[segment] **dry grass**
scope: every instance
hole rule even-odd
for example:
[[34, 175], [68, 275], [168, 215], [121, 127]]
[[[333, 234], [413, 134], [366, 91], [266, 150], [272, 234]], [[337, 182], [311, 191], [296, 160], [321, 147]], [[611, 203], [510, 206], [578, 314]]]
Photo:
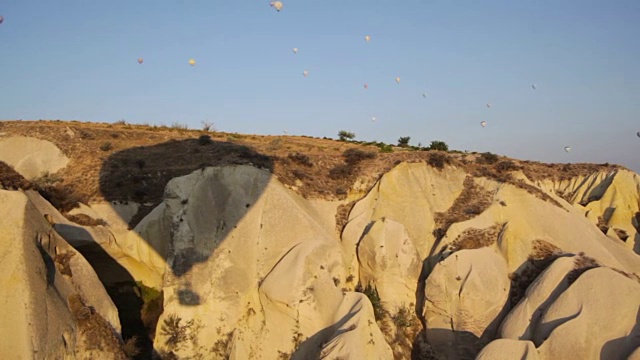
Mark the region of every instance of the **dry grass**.
[[596, 268], [602, 266], [595, 259], [587, 256], [582, 252], [576, 256], [574, 263], [574, 269], [567, 275], [567, 279], [570, 285], [571, 284], [576, 281], [579, 276], [580, 276], [585, 272], [591, 269]]
[[102, 219], [95, 219], [85, 214], [79, 214], [73, 215], [69, 214], [65, 214], [65, 217], [69, 220], [77, 224], [84, 226], [107, 226], [108, 224]]
[[82, 298], [79, 294], [75, 294], [68, 297], [68, 302], [69, 308], [77, 323], [79, 332], [84, 340], [85, 347], [89, 350], [97, 350], [113, 355], [112, 359], [121, 360], [128, 359], [123, 349], [124, 345], [108, 322], [91, 307], [86, 306]]
[[27, 189], [31, 188], [31, 184], [21, 175], [17, 172], [10, 166], [4, 162], [0, 161], [0, 188], [8, 190], [14, 190]]
[[511, 306], [515, 306], [524, 296], [527, 289], [539, 275], [559, 257], [562, 255], [562, 250], [552, 244], [542, 240], [534, 240], [531, 253], [519, 272], [510, 274], [511, 283], [510, 300]]
[[477, 249], [490, 246], [496, 242], [503, 226], [497, 224], [493, 226], [485, 229], [470, 228], [465, 230], [449, 245], [452, 252], [453, 252], [465, 249]]
[[[146, 204], [130, 225], [133, 225], [161, 201], [165, 185], [172, 178], [184, 175], [202, 167], [232, 164], [250, 164], [267, 169], [284, 184], [293, 188], [305, 198], [343, 199], [357, 178], [370, 185], [400, 162], [423, 162], [438, 167], [448, 164], [463, 169], [473, 176], [485, 176], [499, 181], [511, 183], [549, 201], [548, 195], [512, 181], [510, 172], [520, 168], [532, 181], [548, 178], [561, 179], [619, 167], [610, 165], [576, 164], [549, 165], [498, 157], [491, 165], [492, 155], [488, 161], [468, 161], [474, 155], [453, 152], [419, 151], [409, 148], [395, 148], [392, 153], [381, 152], [375, 144], [362, 144], [301, 136], [259, 136], [184, 129], [180, 124], [173, 126], [134, 125], [123, 122], [115, 124], [68, 121], [0, 121], [0, 131], [13, 135], [27, 136], [50, 141], [60, 148], [71, 160], [68, 166], [57, 174], [61, 179], [54, 189], [44, 189], [58, 206], [67, 211], [78, 201], [134, 201]], [[23, 188], [28, 185], [6, 171], [1, 171], [0, 186]], [[61, 202], [60, 197], [72, 198], [70, 202]]]
[[434, 219], [436, 223], [436, 228], [434, 232], [435, 239], [441, 239], [452, 224], [468, 220], [480, 214], [490, 206], [492, 197], [490, 193], [481, 187], [477, 185], [471, 176], [467, 176], [464, 181], [463, 185], [464, 187], [462, 192], [446, 212], [439, 212], [435, 214]]

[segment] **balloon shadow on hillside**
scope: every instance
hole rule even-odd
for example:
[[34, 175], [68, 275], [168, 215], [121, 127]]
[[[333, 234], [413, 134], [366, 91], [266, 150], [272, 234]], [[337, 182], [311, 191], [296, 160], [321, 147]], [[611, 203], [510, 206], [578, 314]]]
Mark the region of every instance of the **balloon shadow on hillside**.
[[[264, 177], [270, 177], [273, 172], [273, 158], [257, 152], [249, 147], [228, 142], [211, 140], [208, 136], [202, 136], [198, 139], [174, 140], [155, 145], [130, 148], [113, 153], [104, 161], [100, 170], [100, 189], [102, 196], [114, 206], [131, 202], [139, 204], [138, 211], [132, 218], [121, 217], [135, 231], [136, 227], [145, 216], [165, 201], [165, 189], [170, 180], [212, 167], [228, 165], [249, 165], [266, 170], [261, 178], [253, 180], [250, 198], [245, 194], [241, 194], [249, 203], [238, 204], [238, 195], [215, 180], [206, 185], [208, 189], [204, 199], [189, 199], [193, 202], [205, 203], [208, 213], [197, 213], [198, 226], [215, 229], [215, 242], [212, 236], [211, 243], [195, 245], [193, 241], [186, 246], [181, 242], [179, 249], [174, 247], [174, 238], [175, 222], [187, 221], [192, 226], [186, 214], [181, 214], [179, 219], [171, 219], [163, 231], [170, 232], [157, 239], [146, 238], [148, 232], [137, 231], [153, 250], [164, 259], [169, 276], [182, 283], [174, 294], [164, 294], [171, 296], [176, 296], [181, 304], [187, 306], [196, 306], [201, 304], [202, 296], [192, 289], [188, 281], [179, 280], [197, 264], [206, 262], [217, 248], [242, 219], [262, 194], [267, 183]], [[189, 200], [182, 200], [182, 206], [191, 211]], [[234, 216], [224, 216], [228, 211]], [[113, 284], [104, 283], [107, 287]], [[223, 226], [218, 225], [222, 220]]]

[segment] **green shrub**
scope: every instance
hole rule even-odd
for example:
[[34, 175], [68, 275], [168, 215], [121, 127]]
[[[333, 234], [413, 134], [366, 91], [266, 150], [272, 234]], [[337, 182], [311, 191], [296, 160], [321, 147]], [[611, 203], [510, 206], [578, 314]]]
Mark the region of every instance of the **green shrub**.
[[448, 146], [445, 142], [435, 140], [437, 141], [432, 141], [430, 145], [430, 146], [426, 149], [431, 150], [448, 151]]
[[338, 136], [341, 142], [342, 141], [352, 140], [356, 137], [355, 133], [349, 132], [345, 130], [340, 130], [338, 134]]
[[407, 147], [409, 145], [410, 137], [406, 136], [408, 137], [400, 137], [398, 140], [398, 146], [401, 147]]

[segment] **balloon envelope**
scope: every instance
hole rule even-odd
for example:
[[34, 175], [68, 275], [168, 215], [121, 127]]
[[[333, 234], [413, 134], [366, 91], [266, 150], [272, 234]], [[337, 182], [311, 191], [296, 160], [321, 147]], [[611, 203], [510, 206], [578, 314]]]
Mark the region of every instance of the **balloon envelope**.
[[3, 23], [4, 19], [1, 15], [0, 18], [0, 24]]
[[368, 88], [368, 84], [364, 84], [364, 88], [367, 89]]
[[491, 103], [488, 103], [486, 104], [487, 108], [491, 108]]
[[567, 152], [570, 152], [571, 151], [571, 147], [568, 146], [563, 149]]
[[371, 120], [373, 122], [377, 121], [376, 120], [376, 117], [372, 117]]
[[304, 69], [303, 74], [305, 77], [308, 76], [308, 72], [309, 71], [305, 70]]
[[366, 34], [365, 39], [368, 43], [369, 42], [371, 38], [368, 34], [367, 36]]
[[189, 65], [193, 66], [197, 63], [196, 62], [194, 59], [190, 59], [188, 63], [189, 63]]
[[487, 123], [486, 121], [483, 121], [480, 123], [482, 127], [486, 127]]
[[278, 12], [283, 8], [283, 3], [280, 1], [272, 1], [270, 4], [270, 6], [275, 8]]
[[400, 77], [396, 77], [395, 81], [398, 83], [400, 82]]
[[536, 89], [536, 84], [532, 84], [532, 89], [536, 90], [534, 89]]
[[637, 136], [640, 137], [640, 130], [638, 133], [637, 131]]
[[427, 97], [427, 93], [423, 93], [422, 95], [424, 99], [425, 98]]
[[144, 59], [142, 58], [138, 58], [137, 62], [140, 64], [142, 64], [144, 61]]
[[297, 55], [298, 49], [298, 48], [294, 48], [292, 49], [295, 55], [296, 53]]

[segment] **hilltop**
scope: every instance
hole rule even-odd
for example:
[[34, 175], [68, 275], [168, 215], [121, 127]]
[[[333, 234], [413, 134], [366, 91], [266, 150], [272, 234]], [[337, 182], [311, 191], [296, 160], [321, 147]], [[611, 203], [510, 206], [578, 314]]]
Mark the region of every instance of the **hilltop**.
[[0, 322], [16, 326], [0, 328], [0, 351], [15, 358], [39, 356], [50, 357], [124, 359], [240, 358], [245, 359], [529, 359], [583, 358], [638, 359], [640, 332], [637, 316], [640, 296], [640, 176], [620, 166], [607, 164], [547, 164], [513, 159], [489, 153], [470, 153], [296, 136], [260, 136], [153, 126], [52, 121], [0, 122], [0, 257], [8, 260], [0, 270], [1, 303]]

